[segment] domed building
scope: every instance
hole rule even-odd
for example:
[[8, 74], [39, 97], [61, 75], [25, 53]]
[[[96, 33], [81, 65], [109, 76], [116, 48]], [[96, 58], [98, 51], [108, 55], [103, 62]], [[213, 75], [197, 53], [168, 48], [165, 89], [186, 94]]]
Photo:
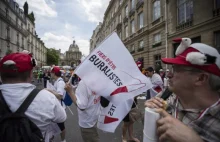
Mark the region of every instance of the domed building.
[[71, 66], [71, 67], [75, 66], [79, 64], [79, 60], [80, 60], [82, 56], [82, 52], [80, 51], [78, 46], [75, 42], [75, 40], [73, 40], [73, 43], [69, 46], [69, 50], [67, 51], [62, 55], [60, 53], [60, 63], [62, 66], [67, 65]]

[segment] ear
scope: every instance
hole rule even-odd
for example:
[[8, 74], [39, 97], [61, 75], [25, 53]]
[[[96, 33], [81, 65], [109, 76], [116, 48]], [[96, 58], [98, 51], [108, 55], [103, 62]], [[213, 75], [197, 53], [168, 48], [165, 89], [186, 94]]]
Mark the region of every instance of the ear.
[[207, 73], [199, 73], [197, 77], [195, 79], [195, 85], [197, 86], [201, 86], [205, 84], [209, 81], [209, 74]]

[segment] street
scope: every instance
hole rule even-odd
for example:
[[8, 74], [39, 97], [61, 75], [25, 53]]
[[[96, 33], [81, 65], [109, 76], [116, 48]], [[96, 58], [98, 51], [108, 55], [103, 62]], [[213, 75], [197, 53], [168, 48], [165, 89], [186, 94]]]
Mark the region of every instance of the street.
[[[71, 105], [71, 106], [66, 108], [67, 115], [67, 119], [65, 123], [66, 129], [66, 141], [69, 142], [83, 142], [81, 137], [80, 130], [78, 124], [78, 119], [77, 110], [75, 105]], [[122, 140], [122, 121], [114, 133], [102, 132], [104, 131], [99, 130], [100, 142], [121, 142]], [[142, 142], [143, 136], [143, 125], [141, 120], [140, 120], [134, 124], [134, 136], [140, 140], [140, 142]], [[138, 105], [141, 110], [144, 110], [144, 100], [138, 100]], [[35, 84], [38, 88], [42, 89], [43, 87], [44, 86], [40, 83], [37, 83], [36, 81], [32, 83]], [[60, 136], [56, 136], [55, 138], [55, 142], [60, 142]], [[132, 142], [130, 141], [129, 141], [127, 142]]]

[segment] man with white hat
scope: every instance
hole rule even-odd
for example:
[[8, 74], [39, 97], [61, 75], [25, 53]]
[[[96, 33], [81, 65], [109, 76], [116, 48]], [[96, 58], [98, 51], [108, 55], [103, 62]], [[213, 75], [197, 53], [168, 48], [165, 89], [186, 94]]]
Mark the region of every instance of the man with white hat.
[[[164, 109], [159, 109], [158, 111], [162, 117], [157, 122], [157, 133], [160, 141], [179, 142], [220, 142], [220, 92], [220, 55], [216, 49], [210, 46], [200, 43], [191, 44], [186, 44], [186, 41], [192, 41], [188, 38], [183, 38], [174, 41], [181, 41], [180, 45], [177, 49], [175, 58], [163, 58], [162, 61], [166, 64], [172, 64], [173, 66], [172, 71], [168, 74], [169, 80], [169, 88], [173, 93], [168, 99], [168, 104], [167, 111], [171, 114], [168, 114]], [[156, 98], [146, 101], [145, 106], [152, 108], [162, 108], [164, 105], [164, 101], [160, 98]]]

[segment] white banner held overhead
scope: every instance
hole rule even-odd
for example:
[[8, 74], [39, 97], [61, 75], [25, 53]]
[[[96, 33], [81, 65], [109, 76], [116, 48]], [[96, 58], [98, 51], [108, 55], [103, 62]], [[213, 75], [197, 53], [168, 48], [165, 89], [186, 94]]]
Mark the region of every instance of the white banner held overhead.
[[133, 58], [129, 52], [115, 32], [106, 39], [88, 56], [86, 58], [79, 66], [75, 71], [75, 72], [85, 83], [88, 87], [98, 95], [103, 96], [114, 104], [117, 105], [124, 101], [125, 101], [138, 95], [152, 87], [152, 85], [149, 79], [141, 73], [136, 64]]

